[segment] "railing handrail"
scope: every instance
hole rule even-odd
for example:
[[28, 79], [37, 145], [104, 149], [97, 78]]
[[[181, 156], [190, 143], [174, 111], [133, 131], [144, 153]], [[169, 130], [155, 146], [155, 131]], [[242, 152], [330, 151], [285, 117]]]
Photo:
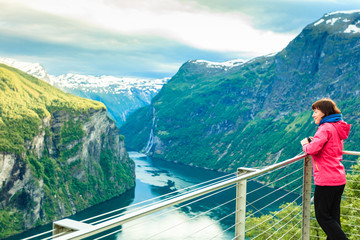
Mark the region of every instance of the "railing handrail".
[[[220, 189], [250, 178], [254, 177], [281, 167], [304, 158], [309, 155], [305, 153], [302, 153], [294, 157], [286, 160], [282, 162], [271, 165], [262, 169], [256, 169], [255, 171], [241, 175], [232, 179], [192, 192], [188, 193], [178, 197], [155, 204], [121, 216], [101, 223], [96, 225], [92, 225], [92, 227], [87, 229], [79, 230], [53, 239], [59, 240], [68, 239], [80, 239], [91, 236], [110, 229], [116, 227], [125, 223], [133, 220], [150, 214], [157, 211], [195, 198]], [[360, 157], [360, 152], [352, 151], [343, 151], [343, 154], [352, 155], [359, 155]]]
[[360, 157], [360, 152], [356, 151], [343, 151], [343, 154], [350, 155], [359, 155]]

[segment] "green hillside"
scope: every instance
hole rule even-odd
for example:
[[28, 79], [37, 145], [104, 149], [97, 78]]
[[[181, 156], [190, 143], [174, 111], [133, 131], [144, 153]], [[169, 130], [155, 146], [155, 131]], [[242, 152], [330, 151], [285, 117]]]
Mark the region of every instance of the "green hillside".
[[[285, 111], [274, 106], [266, 108], [257, 104], [257, 93], [265, 92], [274, 79], [274, 61], [266, 58], [260, 58], [243, 67], [241, 71], [224, 74], [223, 72], [199, 75], [193, 74], [192, 68], [197, 67], [195, 63], [186, 63], [153, 100], [153, 104], [130, 116], [121, 131], [125, 134], [127, 147], [138, 150], [145, 147], [149, 137], [149, 132], [153, 127], [152, 122], [153, 112], [151, 108], [155, 108], [155, 134], [163, 144], [154, 150], [153, 157], [179, 161], [188, 164], [192, 164], [222, 171], [234, 171], [239, 166], [257, 166], [271, 164], [275, 156], [280, 153], [282, 158], [291, 157], [302, 151], [298, 143], [301, 137], [313, 134], [316, 130], [315, 125], [311, 124], [311, 113], [309, 109], [303, 112], [297, 112], [292, 109]], [[263, 67], [266, 61], [270, 62], [268, 66]], [[289, 147], [290, 142], [295, 143]]]
[[36, 78], [21, 71], [0, 63], [0, 152], [10, 152], [19, 153], [25, 151], [24, 144], [24, 140], [30, 140], [38, 133], [41, 122], [45, 117], [50, 117], [52, 113], [59, 110], [71, 112], [85, 112], [91, 109], [105, 109], [105, 106], [101, 103], [67, 94], [48, 84]]

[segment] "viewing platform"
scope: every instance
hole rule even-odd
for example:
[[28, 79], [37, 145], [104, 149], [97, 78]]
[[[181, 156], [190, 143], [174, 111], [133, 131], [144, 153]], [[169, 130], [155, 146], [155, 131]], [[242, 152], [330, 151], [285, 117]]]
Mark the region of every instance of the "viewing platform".
[[[128, 228], [138, 232], [141, 239], [165, 239], [166, 232], [176, 231], [185, 222], [170, 222], [165, 226], [159, 226], [152, 235], [141, 236], [142, 223], [149, 221], [155, 221], [159, 215], [170, 214], [175, 210], [196, 204], [205, 199], [210, 199], [216, 195], [220, 195], [230, 189], [236, 190], [233, 198], [221, 204], [214, 203], [213, 207], [190, 218], [191, 221], [195, 221], [203, 215], [207, 215], [224, 205], [231, 204], [234, 208], [213, 222], [219, 222], [233, 218], [233, 225], [221, 231], [233, 234], [233, 240], [258, 239], [327, 239], [315, 220], [312, 199], [313, 194], [312, 173], [312, 163], [310, 155], [303, 153], [290, 159], [262, 168], [239, 168], [237, 172], [183, 189], [171, 192], [156, 199], [151, 199], [132, 205], [130, 209], [119, 209], [79, 221], [66, 218], [53, 223], [53, 230], [39, 234], [25, 239], [34, 239], [42, 235], [41, 239], [54, 239], [58, 240], [71, 239], [101, 239], [118, 233]], [[350, 151], [343, 151], [344, 157], [343, 163], [349, 176], [343, 198], [341, 210], [342, 226], [349, 239], [360, 239], [360, 213], [359, 205], [349, 203], [360, 203], [360, 191], [357, 187], [360, 183], [360, 167], [351, 167], [360, 165], [359, 160], [360, 152]], [[274, 201], [279, 201], [288, 194], [298, 193], [299, 197], [290, 203], [283, 204], [278, 211], [271, 211], [265, 214], [261, 213], [273, 202], [265, 202], [264, 206], [254, 211], [247, 211], [248, 207], [274, 193], [280, 189], [286, 189], [288, 193]], [[185, 232], [181, 232], [183, 239], [197, 239], [196, 235], [209, 229], [210, 225], [205, 225], [198, 229]], [[248, 181], [255, 181], [265, 183], [265, 185], [249, 192], [247, 186]], [[222, 239], [221, 234], [213, 234], [209, 231], [207, 239]], [[265, 194], [260, 190], [265, 186], [274, 186], [273, 191]], [[248, 196], [256, 192], [261, 196], [249, 203]], [[354, 225], [349, 219], [359, 223]]]

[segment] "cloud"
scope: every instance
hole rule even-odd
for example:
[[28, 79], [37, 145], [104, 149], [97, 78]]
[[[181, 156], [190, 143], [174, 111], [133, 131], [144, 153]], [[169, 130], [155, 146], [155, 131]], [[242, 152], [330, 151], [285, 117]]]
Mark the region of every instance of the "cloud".
[[196, 48], [213, 51], [248, 52], [254, 55], [265, 54], [280, 50], [295, 36], [291, 34], [284, 34], [258, 30], [253, 27], [248, 17], [239, 13], [218, 13], [194, 4], [188, 4], [175, 0], [158, 0], [149, 2], [144, 0], [129, 1], [71, 0], [56, 1], [42, 0], [34, 0], [30, 1], [20, 0], [14, 0], [17, 4], [22, 3], [23, 7], [20, 11], [24, 17], [22, 21], [8, 9], [3, 17], [10, 18], [22, 35], [35, 38], [40, 37], [47, 41], [74, 44], [81, 42], [81, 46], [95, 46], [100, 49], [111, 47], [115, 48], [122, 47], [128, 47], [136, 43], [137, 38], [143, 38], [149, 36], [154, 36], [175, 41]]
[[306, 25], [320, 18], [326, 13], [341, 10], [345, 10], [360, 9], [360, 2], [357, 0], [250, 0], [224, 0], [220, 1], [216, 0], [183, 0], [186, 1], [194, 1], [200, 5], [208, 8], [215, 12], [238, 12], [244, 14], [249, 17], [253, 25], [253, 27], [259, 30], [266, 30], [278, 33], [298, 34]]
[[1, 21], [0, 29], [2, 34], [9, 35], [40, 41], [45, 43], [64, 44], [86, 48], [92, 48], [105, 49], [111, 47], [123, 47], [134, 43], [132, 38], [130, 36], [120, 35], [92, 25], [86, 21], [74, 20], [68, 17], [59, 15], [54, 15], [47, 12], [38, 11], [25, 6], [9, 4], [10, 5], [4, 5], [0, 4], [0, 23]]

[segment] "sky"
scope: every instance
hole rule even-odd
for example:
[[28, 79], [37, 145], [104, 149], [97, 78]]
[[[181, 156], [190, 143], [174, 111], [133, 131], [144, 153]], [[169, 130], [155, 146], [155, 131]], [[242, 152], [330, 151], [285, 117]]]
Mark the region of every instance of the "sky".
[[280, 51], [308, 25], [316, 21], [329, 12], [360, 9], [360, 0], [60, 0], [0, 0], [0, 57], [11, 58], [21, 61], [40, 63], [51, 75], [59, 75], [69, 73], [98, 76], [107, 75], [122, 77], [162, 78], [173, 76], [184, 62], [190, 60], [205, 60], [215, 62], [222, 62], [235, 59], [242, 59], [246, 60]]

